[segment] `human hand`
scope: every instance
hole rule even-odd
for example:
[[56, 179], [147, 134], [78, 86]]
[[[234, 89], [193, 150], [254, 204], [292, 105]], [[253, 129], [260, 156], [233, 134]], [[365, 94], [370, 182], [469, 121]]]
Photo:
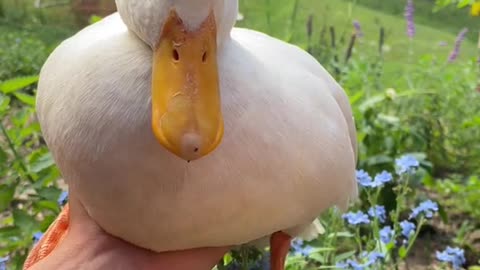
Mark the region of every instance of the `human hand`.
[[228, 247], [216, 248], [206, 248], [174, 252], [156, 253], [140, 248], [134, 246], [108, 234], [104, 231], [90, 218], [81, 204], [75, 197], [70, 194], [69, 202], [70, 206], [70, 221], [69, 230], [65, 238], [51, 254], [32, 267], [31, 270], [54, 270], [58, 269], [65, 270], [103, 270], [107, 269], [122, 270], [159, 270], [163, 269], [176, 270], [211, 270], [215, 265], [229, 249]]

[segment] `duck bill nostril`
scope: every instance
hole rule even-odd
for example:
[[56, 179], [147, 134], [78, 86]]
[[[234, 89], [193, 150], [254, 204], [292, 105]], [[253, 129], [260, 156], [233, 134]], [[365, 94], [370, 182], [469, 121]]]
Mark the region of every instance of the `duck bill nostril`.
[[201, 151], [202, 140], [201, 136], [195, 133], [188, 133], [184, 135], [183, 135], [181, 139], [181, 154], [180, 152], [181, 157], [188, 160], [192, 160], [200, 158], [202, 155], [200, 149]]

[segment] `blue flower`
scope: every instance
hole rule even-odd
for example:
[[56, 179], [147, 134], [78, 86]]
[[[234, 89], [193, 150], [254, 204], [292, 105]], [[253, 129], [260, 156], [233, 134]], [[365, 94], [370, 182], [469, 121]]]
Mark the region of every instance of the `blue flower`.
[[368, 253], [366, 252], [362, 252], [359, 257], [359, 261], [348, 259], [347, 261], [339, 262], [336, 264], [336, 268], [339, 269], [347, 269], [362, 270], [366, 269], [370, 266], [377, 263], [380, 259], [384, 259], [385, 257], [384, 255], [378, 252], [372, 252]]
[[408, 221], [402, 221], [400, 224], [400, 225], [402, 229], [402, 235], [409, 239], [414, 233], [415, 229], [416, 229], [416, 225]]
[[304, 245], [304, 243], [303, 241], [299, 239], [295, 239], [292, 243], [292, 247], [294, 254], [298, 256], [299, 255], [306, 257], [308, 257], [313, 251], [313, 247], [312, 247], [308, 245]]
[[372, 180], [372, 179], [368, 173], [366, 171], [362, 170], [357, 170], [356, 173], [356, 178], [358, 183], [362, 186], [366, 187], [370, 187]]
[[397, 172], [398, 174], [402, 174], [413, 171], [415, 169], [419, 167], [419, 162], [414, 157], [409, 155], [406, 155], [396, 160], [396, 164], [398, 168]]
[[394, 238], [394, 233], [395, 233], [390, 226], [385, 226], [385, 227], [381, 229], [379, 233], [381, 241], [385, 244], [389, 244], [392, 240], [393, 236]]
[[350, 259], [344, 262], [339, 262], [336, 264], [336, 268], [343, 269], [349, 269], [360, 270], [364, 270], [367, 266], [368, 265], [363, 265], [358, 262]]
[[420, 205], [412, 210], [412, 214], [409, 217], [410, 219], [415, 218], [419, 215], [423, 213], [424, 214], [426, 218], [432, 218], [435, 211], [436, 212], [439, 210], [438, 205], [438, 204], [430, 200], [428, 200], [418, 204]]
[[367, 266], [368, 268], [368, 265], [362, 264], [358, 262], [353, 260], [349, 260], [348, 262], [351, 268], [352, 266], [352, 269], [357, 270], [364, 270]]
[[379, 187], [392, 180], [393, 178], [391, 174], [385, 171], [381, 173], [376, 175], [374, 180], [372, 182], [372, 179], [368, 173], [363, 170], [361, 170], [356, 172], [356, 175], [357, 181], [361, 186], [374, 188]]
[[350, 225], [369, 224], [370, 222], [368, 215], [367, 215], [360, 211], [359, 211], [355, 213], [354, 212], [350, 212], [343, 215], [342, 216], [343, 219], [347, 220], [347, 221]]
[[376, 182], [383, 185], [384, 184], [389, 182], [392, 181], [393, 177], [391, 173], [384, 171], [375, 176], [374, 182]]
[[60, 195], [57, 201], [58, 205], [63, 206], [67, 203], [68, 199], [68, 193], [67, 191], [63, 191]]
[[370, 252], [367, 256], [368, 261], [367, 262], [368, 265], [371, 265], [376, 263], [380, 260], [381, 260], [385, 259], [385, 255], [381, 253], [377, 252], [373, 251], [375, 252]]
[[445, 251], [441, 252], [437, 251], [436, 254], [436, 258], [440, 261], [444, 262], [451, 263], [454, 269], [456, 270], [461, 268], [466, 262], [466, 260], [464, 254], [464, 250], [457, 248], [455, 248], [447, 247]]
[[10, 258], [8, 257], [10, 256], [5, 256], [7, 257], [0, 257], [0, 270], [6, 270], [6, 264]]
[[33, 236], [33, 243], [34, 245], [38, 243], [41, 239], [43, 237], [43, 233], [41, 232], [36, 232]]
[[377, 205], [373, 207], [371, 207], [368, 211], [368, 213], [372, 218], [377, 217], [378, 219], [381, 223], [385, 222], [386, 218], [386, 210], [384, 206], [381, 206]]
[[336, 264], [336, 268], [342, 269], [346, 269], [351, 265], [347, 262], [343, 261], [344, 262], [337, 262]]

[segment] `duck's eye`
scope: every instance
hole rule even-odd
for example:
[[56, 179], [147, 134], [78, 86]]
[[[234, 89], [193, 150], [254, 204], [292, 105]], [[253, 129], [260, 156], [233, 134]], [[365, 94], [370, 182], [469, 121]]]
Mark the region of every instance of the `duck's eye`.
[[180, 56], [177, 50], [175, 48], [172, 53], [172, 56], [175, 61], [179, 61], [180, 57]]
[[202, 62], [205, 63], [207, 60], [207, 53], [206, 50], [203, 54], [202, 58]]

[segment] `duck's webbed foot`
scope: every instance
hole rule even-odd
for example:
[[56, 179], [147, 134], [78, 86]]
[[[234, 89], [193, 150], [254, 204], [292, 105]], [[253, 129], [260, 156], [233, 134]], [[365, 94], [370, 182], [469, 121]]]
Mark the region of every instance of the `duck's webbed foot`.
[[285, 261], [291, 245], [292, 236], [280, 231], [273, 234], [270, 239], [271, 263], [271, 270], [285, 270]]

